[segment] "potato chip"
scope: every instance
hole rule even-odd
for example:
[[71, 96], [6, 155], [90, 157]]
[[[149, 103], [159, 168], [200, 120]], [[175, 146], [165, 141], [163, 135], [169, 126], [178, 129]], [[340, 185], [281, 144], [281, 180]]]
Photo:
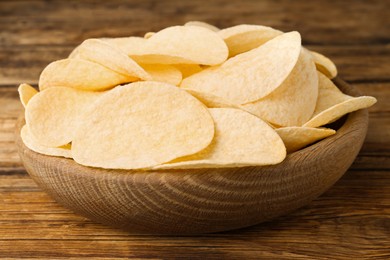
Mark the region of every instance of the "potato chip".
[[214, 32], [216, 32], [220, 31], [220, 29], [213, 25], [200, 21], [190, 21], [186, 23], [185, 22], [184, 26], [197, 26], [205, 28], [210, 30]]
[[218, 33], [225, 41], [228, 47], [229, 51], [229, 57], [235, 56], [235, 55], [249, 51], [260, 46], [266, 42], [284, 33], [274, 29], [270, 27], [257, 25], [251, 25], [243, 24], [224, 29], [219, 31]]
[[309, 120], [313, 114], [315, 108], [318, 95], [318, 81], [316, 68], [309, 52], [302, 49], [301, 53], [297, 62], [291, 73], [283, 83], [275, 91], [263, 98], [257, 101], [243, 105], [242, 108], [273, 124], [281, 126], [300, 126]]
[[156, 33], [154, 32], [147, 32], [144, 36], [145, 39], [148, 39]]
[[107, 68], [116, 72], [132, 78], [138, 78], [144, 80], [151, 80], [151, 76], [140, 66], [123, 51], [121, 49], [102, 40], [96, 39], [88, 39], [83, 42], [77, 49], [77, 53], [73, 53], [73, 58], [77, 58], [86, 60], [97, 63]]
[[182, 79], [182, 75], [180, 70], [175, 67], [171, 65], [153, 64], [143, 64], [142, 66], [152, 78], [153, 81], [163, 82], [168, 83], [174, 85], [179, 85]]
[[201, 71], [202, 71], [202, 67], [196, 64], [175, 64], [174, 66], [180, 70], [182, 74], [182, 77], [183, 79], [188, 77]]
[[205, 149], [196, 154], [180, 158], [165, 164], [155, 167], [157, 169], [176, 169], [199, 168], [239, 167], [241, 166], [270, 165], [280, 163], [286, 157], [286, 149], [281, 139], [275, 131], [262, 120], [242, 110], [229, 108], [214, 108], [209, 110], [214, 119], [216, 130], [213, 142]]
[[335, 121], [341, 117], [349, 113], [360, 109], [367, 108], [371, 106], [376, 103], [376, 98], [368, 96], [354, 97], [349, 96], [344, 94], [335, 86], [333, 82], [324, 75], [318, 71], [319, 87], [319, 93], [316, 107], [313, 115], [311, 119], [302, 126], [309, 127], [317, 127], [331, 123]]
[[284, 127], [276, 129], [276, 131], [282, 139], [286, 147], [288, 153], [296, 151], [308, 145], [318, 141], [332, 135], [336, 133], [336, 131], [332, 129], [326, 128], [322, 128], [300, 127]]
[[52, 147], [57, 147], [68, 144], [73, 138], [75, 130], [80, 122], [80, 117], [86, 109], [92, 103], [103, 94], [100, 92], [89, 92], [63, 87], [53, 87], [42, 91], [35, 95], [26, 106], [25, 117], [28, 128], [36, 142], [43, 146]]
[[236, 104], [243, 104], [259, 100], [277, 89], [288, 76], [297, 62], [301, 48], [301, 40], [299, 32], [291, 32], [279, 36], [271, 40], [257, 48], [229, 59], [223, 65], [208, 68], [185, 79], [181, 82], [181, 87], [195, 90], [216, 95]]
[[312, 51], [310, 51], [314, 60], [315, 63], [318, 71], [319, 71], [331, 79], [337, 76], [337, 69], [335, 65], [330, 59], [323, 55], [319, 53]]
[[128, 56], [135, 55], [143, 55], [147, 39], [146, 39], [142, 37], [121, 37], [117, 38], [106, 38], [100, 39], [108, 43], [117, 47], [127, 54]]
[[197, 26], [172, 26], [164, 29], [156, 33], [147, 40], [143, 50], [140, 52], [143, 54], [128, 54], [139, 63], [166, 64], [193, 64], [216, 65], [225, 61], [228, 55], [228, 50], [225, 43], [218, 34], [207, 29]]
[[147, 81], [145, 82], [138, 82], [115, 88], [100, 98], [89, 111], [83, 117], [81, 126], [72, 142], [72, 154], [76, 162], [88, 166], [121, 169], [133, 169], [146, 168], [167, 162], [179, 157], [196, 153], [208, 146], [214, 137], [214, 122], [207, 108], [195, 98], [186, 92], [172, 85], [156, 82]]
[[18, 90], [19, 95], [21, 103], [25, 108], [27, 105], [27, 104], [32, 97], [38, 93], [38, 91], [30, 85], [25, 83], [19, 85]]
[[72, 158], [71, 151], [71, 146], [72, 145], [68, 144], [64, 146], [56, 147], [46, 147], [37, 143], [33, 137], [31, 135], [26, 125], [24, 125], [21, 130], [21, 137], [24, 144], [31, 150], [38, 153], [53, 156], [63, 157], [68, 158]]
[[205, 93], [194, 90], [189, 89], [185, 89], [185, 90], [200, 101], [209, 108], [241, 108], [237, 105], [233, 104], [226, 100], [217, 96], [213, 95], [209, 93]]
[[91, 90], [95, 91], [108, 89], [120, 84], [134, 81], [139, 79], [134, 77], [130, 77], [113, 71], [97, 63], [79, 59], [63, 59], [50, 63], [42, 72], [39, 79], [39, 88], [42, 90], [52, 87], [60, 86], [84, 90]]

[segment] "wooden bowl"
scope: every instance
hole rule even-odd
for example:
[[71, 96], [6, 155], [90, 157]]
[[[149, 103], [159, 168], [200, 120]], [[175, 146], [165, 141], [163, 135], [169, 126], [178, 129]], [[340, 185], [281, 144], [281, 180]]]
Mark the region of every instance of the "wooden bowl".
[[[28, 149], [21, 140], [19, 133], [24, 120], [20, 120], [17, 130], [17, 144], [20, 156], [26, 169], [35, 182], [58, 202], [68, 208], [95, 221], [137, 233], [166, 234], [187, 234], [206, 233], [230, 230], [250, 226], [280, 216], [307, 204], [331, 187], [348, 169], [357, 155], [364, 141], [368, 124], [368, 113], [366, 109], [349, 114], [336, 134], [306, 148], [288, 155], [284, 162], [274, 166], [212, 169], [145, 171], [123, 170], [108, 170], [82, 166], [69, 159], [48, 156], [36, 153]], [[339, 79], [334, 81], [342, 91], [350, 95], [357, 95], [357, 91]]]

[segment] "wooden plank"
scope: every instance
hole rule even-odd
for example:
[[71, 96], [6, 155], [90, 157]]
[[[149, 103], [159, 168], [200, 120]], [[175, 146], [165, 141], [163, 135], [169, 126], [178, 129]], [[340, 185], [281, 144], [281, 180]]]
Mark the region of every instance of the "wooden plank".
[[145, 1], [139, 0], [127, 2], [117, 0], [106, 2], [83, 1], [69, 3], [61, 1], [51, 1], [49, 5], [42, 1], [0, 1], [0, 42], [5, 45], [26, 44], [70, 44], [74, 45], [86, 38], [105, 36], [143, 35], [146, 31], [154, 31], [171, 25], [182, 24], [190, 20], [201, 20], [212, 23], [220, 27], [225, 27], [244, 23], [269, 25], [285, 31], [297, 30], [301, 32], [306, 43], [317, 44], [358, 44], [387, 43], [390, 39], [389, 29], [390, 25], [387, 12], [390, 6], [388, 1], [374, 0], [367, 4], [365, 0], [329, 1], [325, 0], [292, 2], [287, 0], [270, 0], [260, 1], [252, 0], [232, 1], [216, 0], [205, 3], [199, 0], [189, 1], [170, 0], [166, 1]]
[[[29, 257], [110, 257], [115, 253], [115, 257], [138, 257], [169, 258], [176, 254], [186, 258], [206, 257], [227, 258], [249, 258], [268, 257], [288, 259], [292, 257], [323, 258], [325, 250], [328, 258], [345, 257], [389, 257], [389, 244], [386, 240], [390, 231], [387, 224], [390, 220], [390, 186], [389, 171], [349, 171], [340, 181], [322, 196], [307, 206], [287, 216], [281, 217], [271, 222], [240, 230], [215, 234], [186, 237], [153, 236], [130, 234], [103, 226], [76, 215], [58, 205], [44, 193], [39, 190], [31, 179], [25, 175], [0, 176], [0, 257], [20, 257], [20, 248], [28, 248]], [[342, 237], [338, 234], [349, 234]], [[23, 233], [19, 230], [29, 230]]]
[[[307, 47], [313, 50], [318, 51], [330, 57], [336, 64], [339, 70], [339, 74], [344, 80], [352, 82], [390, 82], [390, 63], [387, 61], [390, 60], [390, 45], [382, 45], [366, 46], [362, 45], [356, 46], [328, 46], [308, 45]], [[22, 82], [37, 84], [41, 71], [51, 62], [55, 60], [66, 58], [73, 48], [73, 46], [35, 46], [2, 46], [0, 49], [0, 60], [3, 65], [0, 71], [0, 84], [19, 84]]]

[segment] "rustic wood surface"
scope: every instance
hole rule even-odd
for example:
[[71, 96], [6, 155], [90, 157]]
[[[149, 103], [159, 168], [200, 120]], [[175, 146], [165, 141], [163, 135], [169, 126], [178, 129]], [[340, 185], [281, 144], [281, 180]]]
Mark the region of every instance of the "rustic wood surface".
[[[390, 2], [385, 0], [368, 1], [360, 0], [332, 1], [325, 0], [307, 1], [289, 1], [285, 0], [249, 1], [101, 1], [9, 1], [0, 1], [0, 258], [94, 258], [111, 259], [128, 257], [162, 259], [176, 258], [237, 259], [257, 259], [261, 258], [280, 259], [302, 258], [313, 259], [390, 258], [390, 129], [390, 21], [388, 17]], [[285, 31], [296, 30], [301, 32], [305, 43], [309, 48], [326, 54], [336, 62], [341, 77], [354, 85], [364, 94], [376, 96], [379, 102], [370, 110], [370, 123], [367, 138], [360, 153], [348, 173], [327, 192], [307, 206], [289, 215], [264, 224], [236, 231], [200, 236], [158, 236], [132, 235], [100, 225], [77, 215], [61, 207], [40, 190], [26, 173], [20, 162], [13, 139], [14, 124], [22, 109], [18, 101], [16, 89], [18, 83], [25, 81], [36, 85], [40, 71], [48, 62], [66, 56], [72, 48], [85, 38], [92, 37], [138, 35], [170, 25], [183, 23], [189, 20], [203, 20], [221, 27], [242, 23], [251, 23], [269, 25]]]

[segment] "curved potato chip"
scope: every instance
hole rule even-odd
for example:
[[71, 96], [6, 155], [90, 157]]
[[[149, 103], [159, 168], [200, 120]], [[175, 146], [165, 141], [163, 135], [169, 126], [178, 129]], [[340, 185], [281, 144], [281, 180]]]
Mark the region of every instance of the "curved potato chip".
[[318, 80], [316, 68], [309, 52], [302, 49], [298, 61], [290, 74], [280, 87], [278, 87], [275, 91], [263, 98], [257, 101], [243, 105], [243, 109], [248, 111], [257, 116], [273, 124], [281, 126], [300, 126], [309, 120], [313, 114], [315, 108], [318, 95]]
[[222, 38], [216, 33], [204, 28], [197, 26], [172, 26], [164, 29], [156, 33], [148, 39], [146, 40], [146, 44], [142, 54], [129, 55], [139, 63], [168, 64], [193, 64], [216, 65], [226, 61], [228, 54], [228, 50], [226, 45]]
[[301, 48], [301, 38], [299, 32], [291, 32], [280, 35], [257, 48], [229, 59], [222, 65], [206, 69], [187, 78], [182, 81], [181, 87], [208, 93], [221, 97], [235, 104], [243, 104], [259, 100], [277, 89], [288, 76], [297, 62]]
[[280, 31], [267, 26], [242, 24], [224, 29], [220, 30], [218, 33], [225, 41], [228, 47], [229, 51], [229, 57], [235, 56], [235, 55], [249, 51], [260, 46], [266, 42], [284, 33]]
[[202, 71], [202, 67], [196, 64], [175, 64], [174, 66], [180, 70], [182, 74], [182, 77], [183, 79], [199, 72]]
[[80, 46], [81, 45], [79, 45], [75, 47], [68, 56], [68, 58], [75, 58], [76, 55], [78, 55], [78, 50]]
[[21, 137], [24, 144], [31, 150], [38, 153], [53, 156], [63, 157], [68, 158], [72, 158], [71, 151], [71, 145], [69, 144], [64, 146], [58, 147], [46, 147], [41, 145], [37, 142], [34, 139], [31, 135], [26, 125], [24, 125], [21, 130]]
[[123, 51], [129, 56], [134, 55], [140, 55], [144, 54], [145, 44], [146, 46], [147, 39], [140, 37], [131, 36], [131, 37], [108, 38], [102, 38], [100, 39], [108, 43], [117, 47]]
[[199, 21], [190, 21], [186, 23], [185, 22], [184, 26], [197, 26], [205, 28], [210, 30], [214, 32], [217, 32], [221, 30], [217, 27], [213, 25], [209, 24], [205, 22]]
[[215, 108], [209, 110], [214, 119], [216, 130], [213, 142], [205, 149], [196, 154], [180, 158], [165, 164], [155, 167], [157, 169], [173, 169], [227, 167], [253, 166], [256, 165], [271, 165], [279, 163], [284, 160], [286, 153], [286, 149], [281, 139], [275, 131], [265, 122], [247, 112], [238, 109], [226, 108]]
[[79, 59], [63, 59], [50, 63], [42, 72], [39, 79], [39, 88], [42, 90], [52, 87], [60, 86], [84, 90], [90, 90], [95, 91], [108, 89], [120, 84], [134, 81], [138, 78], [123, 75], [113, 71], [99, 64], [85, 60]]
[[147, 39], [148, 39], [156, 33], [154, 32], [147, 32], [146, 34], [145, 32], [144, 38]]
[[360, 109], [367, 108], [371, 106], [376, 103], [376, 98], [368, 96], [354, 97], [344, 94], [335, 86], [333, 82], [324, 75], [318, 71], [319, 87], [319, 93], [316, 107], [313, 115], [311, 119], [302, 126], [309, 127], [317, 127], [331, 123], [335, 121], [345, 115], [349, 113]]
[[33, 97], [27, 105], [25, 113], [26, 123], [30, 132], [36, 141], [43, 146], [52, 147], [58, 147], [67, 144], [72, 141], [75, 131], [80, 121], [80, 117], [86, 109], [93, 102], [103, 94], [100, 92], [88, 92], [65, 87], [52, 87], [40, 92]]
[[325, 138], [332, 135], [336, 133], [336, 131], [332, 129], [326, 128], [322, 128], [300, 127], [284, 127], [276, 129], [276, 131], [282, 139], [286, 147], [288, 153], [296, 151], [308, 145]]
[[32, 97], [38, 93], [38, 91], [30, 85], [25, 83], [19, 85], [18, 90], [19, 95], [21, 103], [25, 108], [27, 105], [27, 104]]
[[182, 75], [179, 69], [171, 65], [153, 64], [142, 64], [142, 66], [152, 78], [153, 81], [163, 82], [168, 83], [174, 85], [179, 85], [182, 79]]
[[72, 142], [72, 154], [76, 162], [88, 166], [121, 169], [133, 169], [146, 168], [167, 162], [179, 157], [196, 153], [208, 146], [214, 137], [214, 123], [210, 114], [206, 107], [194, 97], [175, 86], [163, 83], [146, 81], [148, 82], [138, 82], [115, 88], [100, 98], [83, 118], [82, 124]]
[[335, 65], [330, 59], [323, 55], [319, 53], [312, 51], [310, 51], [316, 65], [318, 71], [319, 71], [331, 79], [337, 76], [337, 69]]
[[151, 76], [140, 66], [123, 51], [119, 48], [112, 44], [112, 45], [102, 40], [96, 39], [88, 39], [83, 42], [76, 50], [78, 51], [72, 52], [73, 56], [72, 58], [77, 58], [86, 60], [97, 63], [109, 69], [121, 74], [134, 78], [138, 78], [144, 80], [151, 80]]
[[240, 107], [225, 100], [224, 99], [209, 93], [205, 93], [194, 90], [189, 89], [185, 89], [186, 91], [199, 100], [206, 106], [209, 108], [240, 108]]

